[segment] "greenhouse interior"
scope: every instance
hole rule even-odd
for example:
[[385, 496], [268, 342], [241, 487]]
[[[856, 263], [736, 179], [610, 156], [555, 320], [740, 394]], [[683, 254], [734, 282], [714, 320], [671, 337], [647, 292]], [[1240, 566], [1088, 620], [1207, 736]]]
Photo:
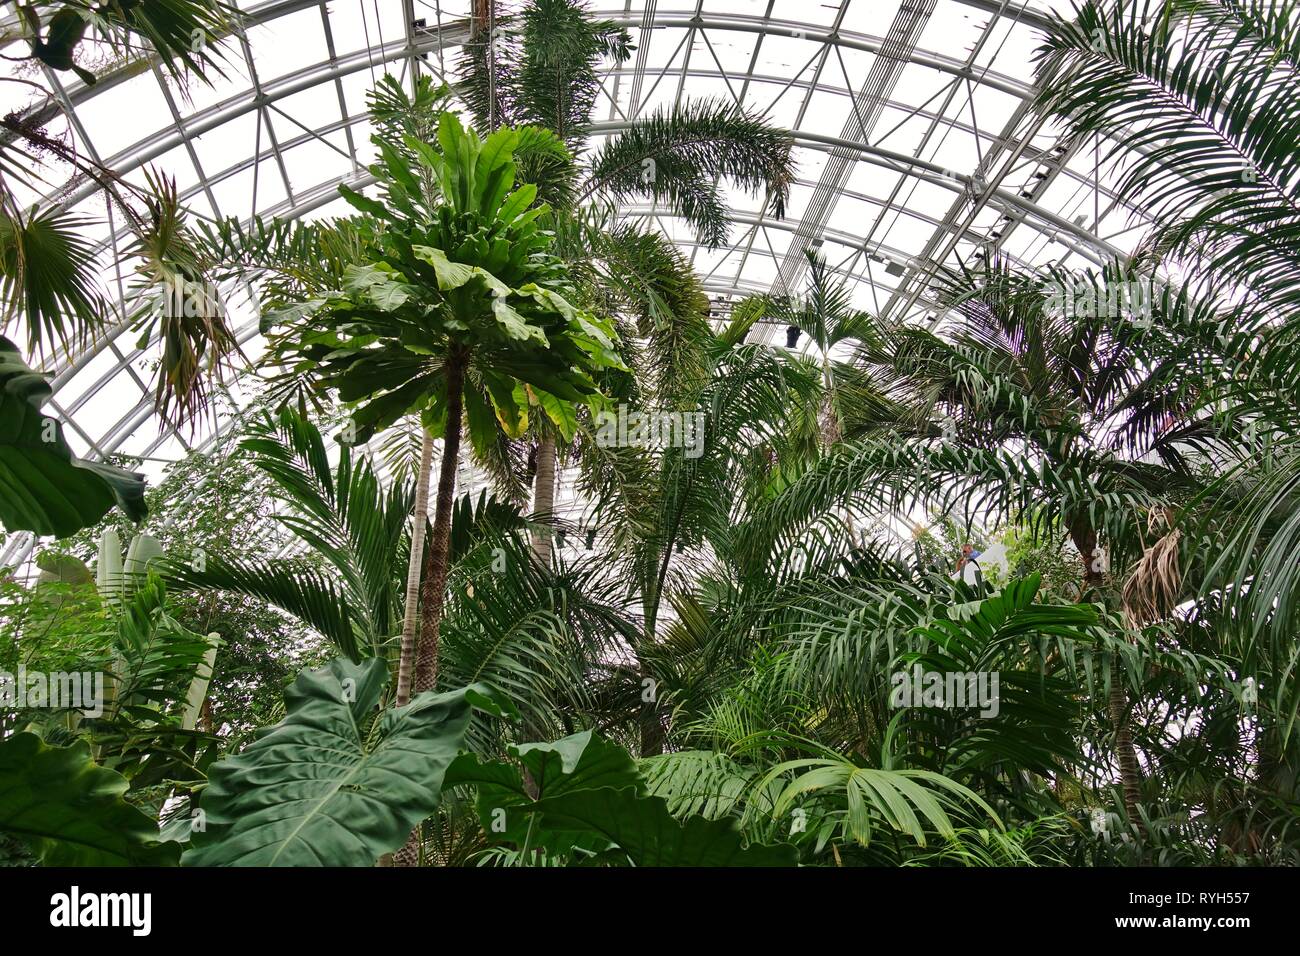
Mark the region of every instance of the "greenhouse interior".
[[7, 867], [295, 867], [1282, 868], [1300, 861], [1300, 2], [1282, 0], [4, 0], [0, 195], [0, 861]]

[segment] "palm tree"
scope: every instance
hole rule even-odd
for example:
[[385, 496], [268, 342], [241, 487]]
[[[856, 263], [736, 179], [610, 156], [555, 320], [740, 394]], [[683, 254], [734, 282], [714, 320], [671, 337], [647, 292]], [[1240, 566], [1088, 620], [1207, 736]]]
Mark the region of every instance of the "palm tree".
[[[1169, 292], [1152, 304], [1155, 319], [1074, 307], [1052, 290], [1086, 281], [1060, 272], [1043, 279], [1021, 276], [997, 260], [976, 273], [964, 268], [939, 280], [943, 306], [960, 316], [948, 328], [883, 327], [856, 357], [907, 415], [887, 433], [847, 444], [796, 480], [793, 491], [777, 500], [764, 521], [779, 529], [799, 515], [807, 521], [836, 505], [859, 509], [930, 502], [941, 509], [1026, 522], [1037, 534], [1059, 527], [1083, 561], [1080, 596], [1119, 609], [1119, 572], [1142, 558], [1146, 514], [1189, 506], [1204, 486], [1196, 471], [1227, 459], [1228, 437], [1200, 412], [1198, 385], [1218, 374], [1208, 352], [1185, 351], [1189, 341], [1213, 344], [1219, 317], [1195, 300]], [[1139, 799], [1137, 757], [1128, 738], [1128, 708], [1116, 668], [1111, 683], [1110, 710], [1128, 809], [1134, 820]], [[1123, 272], [1086, 279], [1098, 301]], [[912, 441], [899, 445], [899, 430]]]
[[[716, 655], [710, 666], [725, 673], [722, 682], [698, 698], [679, 726], [677, 751], [647, 761], [653, 791], [697, 812], [737, 813], [753, 839], [790, 838], [811, 862], [832, 854], [835, 864], [895, 865], [918, 856], [934, 839], [967, 859], [1024, 863], [1028, 854], [1014, 825], [1025, 819], [1058, 816], [1063, 810], [1041, 781], [1082, 759], [1076, 737], [1084, 730], [1078, 705], [1081, 671], [1048, 654], [1039, 641], [1050, 632], [1052, 647], [1067, 648], [1080, 659], [1093, 656], [1088, 628], [1097, 618], [1090, 607], [1042, 604], [1036, 578], [1024, 579], [996, 594], [980, 593], [941, 578], [910, 581], [899, 563], [862, 558], [796, 572], [783, 551], [788, 573], [774, 585], [733, 595], [682, 620]], [[991, 670], [1002, 674], [998, 713], [992, 716], [898, 704], [893, 698], [898, 676], [909, 675], [915, 664], [932, 671]], [[1001, 838], [987, 843], [967, 828], [989, 822]], [[896, 815], [890, 810], [913, 802], [936, 812]], [[902, 843], [875, 835], [877, 828], [912, 838]], [[732, 657], [726, 647], [745, 647], [744, 656]], [[955, 810], [963, 824], [954, 826], [947, 813]]]
[[[409, 138], [400, 143], [378, 140], [383, 160], [377, 166], [384, 200], [371, 200], [342, 188], [346, 197], [373, 218], [362, 262], [349, 268], [343, 286], [275, 337], [275, 345], [287, 363], [313, 372], [321, 388], [336, 389], [343, 401], [361, 405], [352, 417], [353, 441], [362, 442], [411, 411], [419, 411], [428, 434], [445, 436], [431, 540], [426, 552], [421, 595], [422, 624], [412, 683], [418, 693], [436, 682], [439, 625], [445, 593], [451, 508], [463, 419], [468, 421], [470, 437], [481, 454], [494, 441], [499, 426], [519, 434], [534, 401], [553, 420], [571, 417], [567, 404], [591, 400], [598, 394], [587, 370], [620, 366], [610, 328], [567, 303], [562, 265], [544, 252], [550, 238], [536, 225], [535, 186], [514, 189], [513, 150], [524, 140], [537, 153], [551, 137], [540, 130], [503, 128], [481, 141], [448, 112], [440, 118], [437, 147]], [[412, 672], [408, 652], [399, 671], [399, 703]]]
[[[1296, 82], [1293, 9], [1223, 2], [1194, 3], [1183, 0], [1091, 0], [1077, 8], [1075, 20], [1056, 19], [1038, 55], [1039, 109], [1067, 122], [1072, 135], [1107, 134], [1112, 142], [1109, 155], [1121, 174], [1116, 191], [1153, 218], [1139, 255], [1144, 268], [1169, 267], [1189, 275], [1189, 285], [1207, 299], [1222, 298], [1233, 320], [1220, 331], [1219, 349], [1234, 366], [1233, 380], [1217, 393], [1206, 392], [1204, 402], [1227, 402], [1238, 420], [1255, 419], [1257, 435], [1278, 439], [1273, 458], [1283, 461], [1286, 474], [1294, 473], [1294, 455], [1287, 439], [1295, 357], [1292, 312], [1300, 299], [1297, 197], [1288, 159], [1300, 139], [1300, 111], [1285, 91]], [[1240, 585], [1253, 576], [1257, 551], [1252, 547], [1271, 504], [1265, 493], [1233, 544], [1212, 580]], [[1269, 566], [1269, 586], [1250, 589], [1250, 610], [1262, 618], [1277, 599], [1286, 600], [1299, 579], [1286, 566]]]
[[[1300, 595], [1295, 489], [1300, 486], [1300, 452], [1294, 439], [1297, 369], [1295, 306], [1300, 300], [1300, 200], [1290, 158], [1300, 146], [1300, 110], [1290, 92], [1300, 80], [1296, 54], [1296, 12], [1293, 5], [1180, 0], [1088, 0], [1068, 19], [1055, 17], [1037, 57], [1038, 109], [1065, 123], [1071, 136], [1106, 136], [1109, 146], [1105, 159], [1119, 174], [1116, 191], [1153, 220], [1140, 248], [1146, 269], [1165, 268], [1188, 277], [1189, 286], [1205, 299], [1220, 298], [1227, 316], [1215, 349], [1233, 371], [1229, 379], [1206, 384], [1201, 404], [1255, 440], [1244, 443], [1241, 457], [1206, 497], [1207, 521], [1183, 530], [1205, 538], [1199, 552], [1182, 556], [1197, 563], [1202, 552], [1215, 555], [1198, 568], [1201, 599], [1212, 607], [1226, 601], [1223, 620], [1231, 634], [1240, 633], [1242, 664], [1271, 675], [1289, 658]], [[1300, 706], [1288, 680], [1273, 678], [1271, 709], [1280, 723], [1262, 728], [1264, 766], [1285, 767], [1289, 724]]]
[[[184, 244], [179, 228], [164, 236], [163, 229], [175, 223], [175, 196], [162, 179], [151, 174], [146, 188], [138, 188], [44, 132], [44, 124], [64, 111], [63, 103], [30, 79], [6, 75], [0, 83], [36, 88], [45, 101], [0, 120], [0, 333], [21, 323], [29, 352], [72, 351], [103, 331], [111, 308], [99, 280], [94, 248], [81, 234], [91, 220], [53, 205], [21, 208], [16, 183], [32, 189], [47, 178], [33, 173], [53, 159], [99, 185], [137, 238], [125, 255], [158, 278]], [[51, 390], [20, 356], [17, 346], [0, 334], [0, 374], [9, 382], [4, 401], [4, 419], [17, 424], [0, 444], [1, 517], [7, 530], [67, 536], [98, 521], [115, 504], [135, 521], [143, 517], [143, 476], [73, 457], [62, 435], [62, 425], [43, 415], [41, 406]], [[91, 24], [94, 38], [118, 54], [142, 46], [157, 55], [161, 69], [176, 79], [190, 74], [209, 84], [221, 70], [221, 41], [230, 31], [239, 12], [210, 0], [180, 0], [166, 4], [101, 4], [37, 1], [16, 5], [16, 38], [26, 43], [31, 54], [9, 60], [28, 60], [52, 71], [73, 71], [88, 85], [97, 77], [77, 61]], [[213, 316], [197, 330], [163, 310], [157, 318], [164, 349], [156, 393], [158, 407], [165, 417], [173, 400], [177, 406], [176, 425], [205, 407], [206, 378], [220, 375], [226, 358], [237, 347], [221, 316]], [[151, 314], [136, 314], [131, 318], [146, 326]], [[211, 41], [195, 47], [192, 39], [198, 34]], [[54, 436], [45, 434], [46, 422], [54, 423]]]
[[1252, 294], [1243, 304], [1245, 313], [1287, 316], [1300, 301], [1296, 248], [1300, 233], [1300, 213], [1290, 157], [1300, 143], [1300, 108], [1290, 94], [1300, 76], [1295, 50], [1296, 12], [1292, 6], [1227, 0], [1085, 0], [1070, 20], [1056, 15], [1037, 56], [1038, 109], [1066, 121], [1072, 136], [1105, 135], [1109, 143], [1104, 161], [1117, 164], [1116, 191], [1155, 220], [1144, 244], [1152, 265], [1175, 264], [1187, 270], [1201, 286], [1223, 291], [1234, 285], [1249, 286]]
[[[730, 225], [719, 179], [725, 179], [748, 191], [764, 191], [775, 215], [782, 214], [794, 176], [791, 137], [733, 105], [717, 101], [687, 101], [681, 105], [632, 122], [629, 128], [613, 136], [582, 165], [564, 164], [542, 155], [532, 159], [526, 177], [538, 183], [541, 197], [555, 208], [577, 208], [600, 196], [618, 201], [647, 196], [682, 215], [712, 247], [725, 241]], [[627, 60], [632, 50], [628, 33], [607, 21], [593, 21], [580, 0], [530, 0], [516, 17], [495, 17], [495, 0], [487, 0], [484, 12], [498, 25], [496, 32], [467, 47], [460, 64], [462, 93], [480, 129], [502, 124], [525, 124], [550, 129], [580, 158], [588, 149], [592, 113], [602, 82], [597, 69], [602, 59]]]
[[[694, 288], [681, 289], [686, 264], [670, 243], [615, 219], [617, 203], [646, 196], [687, 220], [707, 246], [716, 247], [726, 240], [729, 222], [720, 182], [725, 179], [750, 192], [763, 191], [777, 217], [782, 213], [794, 175], [791, 138], [733, 105], [714, 101], [690, 101], [634, 121], [583, 162], [589, 147], [591, 119], [602, 81], [597, 69], [603, 60], [626, 61], [632, 50], [628, 33], [610, 22], [593, 20], [581, 0], [530, 0], [516, 16], [498, 17], [495, 0], [485, 0], [475, 6], [471, 39], [460, 62], [461, 92], [482, 131], [504, 123], [536, 125], [556, 133], [579, 162], [562, 165], [549, 156], [521, 157], [523, 177], [538, 184], [540, 198], [552, 207], [552, 224], [560, 238], [554, 250], [581, 278], [579, 296], [594, 306], [619, 306], [638, 334], [649, 341], [646, 372], [662, 384], [655, 397], [671, 401], [676, 383], [701, 367], [700, 330], [707, 304]], [[554, 510], [557, 446], [571, 439], [542, 422], [536, 431], [534, 513], [546, 517]], [[551, 533], [543, 526], [533, 538], [538, 560], [550, 561]]]
[[[326, 638], [338, 654], [358, 663], [372, 657], [391, 658], [398, 647], [406, 603], [414, 599], [403, 588], [413, 528], [407, 527], [414, 491], [413, 476], [385, 485], [367, 457], [344, 445], [332, 467], [322, 431], [295, 410], [285, 408], [252, 423], [238, 447], [272, 482], [272, 492], [282, 507], [276, 518], [297, 545], [296, 553], [280, 556], [213, 551], [201, 561], [170, 559], [162, 567], [168, 586], [201, 592], [224, 591], [265, 600]], [[452, 687], [484, 680], [509, 692], [520, 713], [519, 740], [557, 736], [573, 730], [572, 720], [599, 709], [586, 678], [614, 656], [629, 630], [608, 582], [598, 579], [599, 560], [554, 573], [530, 562], [521, 538], [523, 520], [515, 509], [483, 494], [476, 503], [463, 495], [454, 507], [449, 532], [450, 595], [440, 667], [440, 682]], [[500, 729], [489, 736], [487, 725], [476, 725], [471, 734], [481, 752], [491, 753]], [[499, 573], [505, 561], [512, 573]]]
[[[683, 811], [740, 816], [752, 840], [789, 838], [791, 799], [810, 785], [797, 771], [818, 766], [832, 788], [812, 805], [801, 799], [811, 855], [823, 852], [832, 833], [841, 835], [834, 858], [899, 863], [870, 833], [873, 825], [904, 831], [922, 843], [936, 831], [972, 858], [1024, 861], [1021, 835], [1009, 833], [1005, 844], [985, 845], [969, 829], [970, 791], [1015, 807], [1015, 813], [1060, 814], [1062, 808], [1025, 774], [1062, 774], [1084, 760], [1075, 737], [1084, 731], [1078, 705], [1084, 671], [1102, 659], [1090, 630], [1099, 619], [1090, 607], [1045, 608], [1035, 600], [1036, 580], [989, 599], [985, 617], [964, 619], [943, 609], [948, 602], [966, 607], [971, 596], [943, 578], [918, 583], [899, 564], [852, 547], [841, 522], [825, 520], [826, 507], [802, 511], [807, 482], [801, 476], [812, 465], [785, 428], [789, 411], [820, 397], [821, 373], [772, 348], [740, 344], [747, 328], [743, 319], [709, 344], [710, 373], [693, 406], [708, 410], [704, 455], [695, 460], [668, 449], [656, 455], [580, 445], [585, 491], [598, 504], [605, 549], [619, 577], [633, 580], [643, 623], [632, 649], [637, 667], [610, 675], [608, 696], [623, 701], [621, 717], [637, 731], [653, 789]], [[1005, 711], [998, 722], [913, 716], [900, 725], [889, 705], [889, 676], [906, 652], [938, 669], [1000, 670], [1026, 692], [1007, 690]], [[912, 827], [867, 805], [851, 825], [844, 814], [858, 787], [911, 791], [908, 781], [934, 787], [939, 806], [956, 793], [964, 823], [955, 828], [943, 813]], [[652, 705], [636, 703], [647, 678], [656, 694]], [[953, 627], [970, 631], [959, 641], [947, 637]], [[967, 658], [973, 646], [987, 656]]]
[[854, 363], [831, 355], [837, 347], [873, 341], [875, 320], [867, 313], [854, 307], [847, 282], [835, 276], [819, 253], [808, 251], [809, 273], [805, 292], [801, 297], [753, 300], [752, 306], [768, 317], [806, 336], [817, 351], [816, 362], [820, 380], [821, 395], [815, 417], [806, 423], [815, 426], [817, 451], [824, 454], [843, 437], [855, 437], [896, 418], [896, 410]]
[[632, 651], [637, 663], [624, 692], [638, 703], [642, 755], [659, 753], [664, 745], [665, 687], [662, 700], [654, 688], [668, 677], [655, 663], [663, 655], [661, 618], [675, 612], [678, 598], [691, 592], [693, 578], [734, 549], [732, 525], [741, 502], [770, 488], [773, 457], [788, 457], [786, 418], [788, 409], [807, 403], [816, 388], [816, 378], [778, 352], [763, 346], [742, 344], [755, 315], [735, 321], [718, 334], [706, 330], [702, 344], [703, 374], [696, 380], [680, 381], [676, 409], [697, 423], [693, 442], [680, 441], [661, 448], [622, 447], [601, 441], [597, 430], [588, 423], [580, 441], [580, 487], [593, 504], [593, 518], [602, 530], [603, 543], [641, 610], [641, 632]]
[[339, 654], [355, 662], [389, 655], [391, 641], [403, 618], [403, 600], [399, 570], [406, 562], [411, 540], [406, 526], [414, 491], [410, 480], [385, 488], [366, 458], [341, 445], [337, 463], [331, 469], [326, 443], [319, 429], [295, 410], [284, 408], [253, 423], [238, 448], [272, 481], [273, 493], [284, 509], [276, 518], [298, 542], [303, 553], [284, 558], [223, 553], [205, 554], [202, 562], [175, 559], [164, 566], [168, 584], [198, 591], [226, 591], [266, 600], [327, 638]]
[[439, 623], [445, 598], [448, 544], [456, 467], [464, 424], [477, 455], [487, 457], [502, 435], [520, 437], [532, 413], [562, 424], [575, 418], [574, 403], [600, 402], [593, 372], [621, 367], [611, 326], [567, 301], [573, 291], [561, 262], [546, 251], [552, 239], [537, 224], [546, 207], [535, 206], [537, 187], [529, 183], [515, 189], [515, 153], [567, 162], [564, 146], [545, 130], [503, 128], [481, 140], [443, 109], [449, 92], [422, 77], [410, 94], [393, 77], [385, 77], [371, 95], [381, 199], [371, 199], [342, 186], [339, 192], [364, 215], [332, 222], [290, 226], [256, 221], [246, 228], [231, 220], [203, 233], [203, 247], [227, 272], [255, 269], [267, 275], [265, 323], [280, 326], [271, 339], [276, 361], [289, 371], [281, 377], [276, 394], [304, 406], [329, 390], [356, 408], [343, 438], [360, 443], [413, 414], [423, 429], [417, 488], [427, 487], [431, 441], [444, 437], [430, 543], [422, 548], [423, 522], [417, 520], [406, 585], [420, 580], [419, 637], [415, 636], [416, 601], [406, 602], [396, 699], [399, 704], [436, 683]]

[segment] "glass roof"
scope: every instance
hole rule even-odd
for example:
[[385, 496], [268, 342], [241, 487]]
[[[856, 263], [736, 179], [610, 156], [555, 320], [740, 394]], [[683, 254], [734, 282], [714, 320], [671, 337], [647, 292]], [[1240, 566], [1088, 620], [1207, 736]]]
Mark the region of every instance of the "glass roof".
[[[629, 29], [636, 50], [625, 64], [607, 67], [596, 111], [595, 143], [641, 115], [686, 98], [723, 97], [794, 132], [800, 171], [784, 219], [764, 215], [762, 198], [733, 191], [731, 243], [719, 250], [706, 249], [662, 207], [628, 204], [622, 211], [675, 239], [718, 299], [801, 288], [806, 248], [818, 247], [835, 270], [850, 279], [859, 307], [902, 318], [926, 316], [925, 278], [935, 265], [995, 250], [1030, 267], [1053, 261], [1076, 267], [1135, 244], [1144, 217], [1119, 203], [1097, 170], [1105, 143], [1071, 141], [1027, 112], [1038, 27], [1047, 11], [1069, 12], [1069, 3], [1044, 0], [591, 0], [590, 10]], [[147, 166], [173, 177], [191, 217], [318, 217], [351, 212], [338, 198], [338, 183], [365, 188], [372, 157], [364, 95], [387, 70], [407, 81], [416, 70], [442, 78], [468, 35], [469, 0], [239, 0], [246, 19], [242, 35], [226, 40], [227, 77], [183, 89], [142, 59], [100, 69], [95, 87], [50, 71], [19, 74], [49, 93], [7, 83], [4, 112], [27, 113], [46, 123], [46, 132], [143, 186]], [[173, 429], [155, 415], [151, 387], [157, 342], [144, 343], [123, 324], [81, 355], [48, 355], [43, 367], [55, 376], [51, 410], [68, 422], [68, 442], [82, 456], [131, 455], [150, 473], [222, 433], [248, 393], [246, 383], [231, 381], [223, 412], [194, 431]], [[19, 196], [27, 202], [58, 202], [94, 218], [89, 232], [100, 245], [106, 287], [122, 293], [130, 280], [115, 264], [127, 235], [91, 182], [64, 182], [51, 170], [57, 192]], [[245, 354], [254, 361], [261, 349], [253, 308], [236, 294], [230, 302]], [[25, 544], [11, 539], [0, 553], [3, 564]], [[774, 341], [776, 329], [764, 326], [757, 334]]]

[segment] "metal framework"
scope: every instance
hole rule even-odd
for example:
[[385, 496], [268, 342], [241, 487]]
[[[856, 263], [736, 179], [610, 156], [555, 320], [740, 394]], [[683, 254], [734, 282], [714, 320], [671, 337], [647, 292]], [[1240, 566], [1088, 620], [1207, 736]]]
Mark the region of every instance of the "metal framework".
[[[598, 142], [654, 110], [700, 96], [726, 98], [793, 131], [801, 166], [786, 219], [774, 220], [761, 196], [730, 195], [734, 223], [730, 246], [710, 251], [662, 207], [639, 203], [622, 209], [679, 242], [711, 293], [722, 300], [755, 292], [798, 292], [809, 249], [819, 249], [834, 270], [855, 286], [861, 306], [908, 322], [932, 314], [925, 281], [940, 265], [999, 252], [1029, 269], [1051, 262], [1086, 264], [1128, 249], [1144, 217], [1124, 207], [1098, 174], [1097, 145], [1062, 140], [1031, 111], [1034, 34], [1058, 2], [993, 0], [590, 0], [595, 13], [628, 28], [637, 47], [632, 61], [607, 71], [592, 136]], [[40, 78], [51, 95], [19, 112], [64, 134], [78, 151], [137, 183], [150, 164], [177, 178], [181, 196], [194, 217], [313, 216], [329, 212], [341, 181], [363, 188], [370, 183], [364, 92], [385, 70], [407, 79], [420, 70], [444, 77], [469, 34], [469, 0], [245, 0], [242, 30], [224, 41], [231, 70], [213, 89], [178, 90], [155, 65], [138, 59], [107, 71], [93, 88], [47, 71]], [[84, 353], [49, 359], [55, 392], [50, 408], [67, 422], [73, 447], [92, 458], [121, 453], [161, 461], [214, 444], [231, 423], [214, 421], [206, 434], [182, 434], [155, 415], [146, 367], [158, 344], [139, 344], [123, 319]], [[97, 200], [95, 183], [83, 181], [41, 199], [102, 219], [98, 248], [108, 281], [124, 299], [126, 280], [117, 265], [127, 232]], [[0, 550], [0, 566], [26, 555], [31, 536], [13, 535]], [[241, 344], [257, 345], [257, 322], [247, 314], [237, 331]], [[502, 17], [516, 4], [498, 0]]]

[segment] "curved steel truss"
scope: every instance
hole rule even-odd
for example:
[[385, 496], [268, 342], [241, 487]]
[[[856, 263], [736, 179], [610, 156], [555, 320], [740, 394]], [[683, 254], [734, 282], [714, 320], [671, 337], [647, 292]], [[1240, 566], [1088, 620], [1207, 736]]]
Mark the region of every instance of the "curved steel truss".
[[[599, 139], [650, 111], [700, 95], [732, 100], [794, 132], [801, 168], [785, 220], [773, 220], [758, 197], [734, 194], [732, 243], [719, 251], [705, 248], [662, 208], [634, 204], [622, 209], [679, 242], [712, 294], [722, 299], [754, 292], [798, 290], [810, 248], [821, 249], [832, 268], [856, 286], [861, 306], [904, 319], [927, 314], [926, 278], [937, 265], [997, 251], [1030, 268], [1049, 262], [1085, 262], [1129, 248], [1143, 220], [1099, 180], [1095, 144], [1066, 140], [1031, 113], [1033, 47], [1053, 1], [974, 0], [592, 0], [593, 11], [628, 28], [637, 47], [630, 62], [607, 71], [593, 133]], [[103, 72], [93, 88], [49, 72], [34, 77], [50, 94], [17, 109], [92, 159], [139, 183], [150, 164], [173, 176], [193, 217], [274, 215], [292, 218], [330, 214], [340, 181], [364, 188], [370, 152], [363, 94], [385, 70], [407, 80], [422, 70], [444, 78], [469, 33], [470, 0], [271, 0], [247, 3], [240, 33], [223, 40], [231, 69], [213, 88], [177, 89], [153, 63], [139, 58]], [[154, 414], [148, 368], [157, 343], [137, 343], [123, 321], [80, 355], [48, 357], [56, 391], [50, 408], [67, 422], [73, 447], [90, 458], [123, 453], [157, 464], [214, 441], [228, 423], [213, 421], [202, 434], [182, 434]], [[126, 234], [97, 197], [94, 183], [82, 181], [39, 200], [84, 210], [102, 222], [98, 240], [107, 282], [122, 294], [124, 279], [114, 266]], [[254, 351], [258, 338], [256, 320], [244, 315], [238, 337]], [[8, 541], [0, 565], [31, 545], [25, 539]], [[229, 397], [237, 407], [242, 393], [236, 382]]]

